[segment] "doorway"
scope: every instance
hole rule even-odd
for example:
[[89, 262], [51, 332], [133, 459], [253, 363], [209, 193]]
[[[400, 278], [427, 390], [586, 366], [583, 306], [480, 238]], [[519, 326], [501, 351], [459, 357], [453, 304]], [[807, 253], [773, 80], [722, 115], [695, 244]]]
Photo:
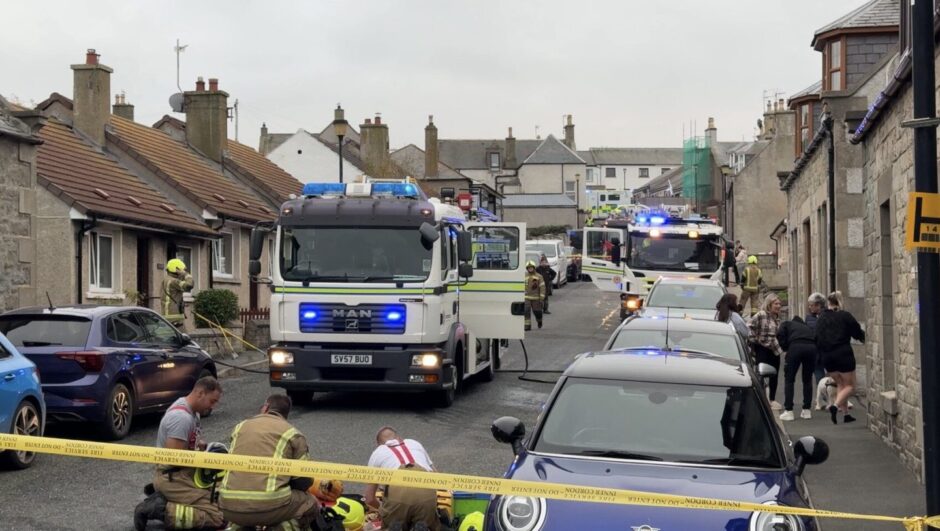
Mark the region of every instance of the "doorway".
[[151, 241], [148, 237], [137, 236], [137, 266], [136, 271], [137, 281], [136, 290], [138, 295], [135, 303], [140, 306], [149, 307], [151, 286], [150, 265], [150, 249]]
[[803, 253], [804, 257], [803, 266], [804, 289], [803, 298], [805, 301], [813, 291], [813, 262], [811, 222], [808, 218], [803, 223], [803, 231], [804, 236], [803, 241], [804, 246]]
[[894, 331], [894, 316], [893, 283], [894, 278], [893, 263], [893, 257], [892, 218], [889, 200], [879, 207], [880, 219], [880, 246], [882, 327], [881, 329], [882, 339], [884, 391], [896, 390], [896, 369]]

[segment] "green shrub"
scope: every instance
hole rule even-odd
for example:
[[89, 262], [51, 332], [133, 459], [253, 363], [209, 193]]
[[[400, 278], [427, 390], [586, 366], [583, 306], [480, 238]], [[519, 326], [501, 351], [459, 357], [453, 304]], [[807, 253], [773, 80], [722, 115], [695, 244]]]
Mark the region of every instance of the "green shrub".
[[[197, 314], [202, 315], [220, 325], [224, 326], [238, 317], [239, 309], [237, 296], [233, 292], [223, 289], [210, 289], [198, 292], [195, 297], [194, 305], [194, 309]], [[209, 327], [213, 325], [207, 323], [197, 315], [196, 320], [197, 327]]]
[[530, 228], [527, 230], [529, 238], [538, 237], [550, 234], [564, 234], [572, 227], [569, 225], [550, 225], [544, 226]]

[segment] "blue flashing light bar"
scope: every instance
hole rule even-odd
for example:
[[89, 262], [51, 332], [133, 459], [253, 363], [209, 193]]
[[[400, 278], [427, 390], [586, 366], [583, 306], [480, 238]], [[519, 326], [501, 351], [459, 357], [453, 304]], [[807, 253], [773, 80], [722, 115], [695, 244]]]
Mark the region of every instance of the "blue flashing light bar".
[[665, 223], [666, 219], [662, 216], [651, 216], [650, 219], [650, 224], [655, 225], [661, 225]]
[[387, 312], [385, 317], [387, 321], [392, 322], [398, 322], [402, 320], [404, 316], [404, 313], [396, 310], [392, 310]]
[[312, 196], [343, 195], [345, 192], [345, 184], [341, 183], [306, 183], [303, 188], [303, 196]]
[[420, 196], [417, 186], [412, 183], [372, 183], [372, 196], [379, 196], [406, 197], [416, 198]]

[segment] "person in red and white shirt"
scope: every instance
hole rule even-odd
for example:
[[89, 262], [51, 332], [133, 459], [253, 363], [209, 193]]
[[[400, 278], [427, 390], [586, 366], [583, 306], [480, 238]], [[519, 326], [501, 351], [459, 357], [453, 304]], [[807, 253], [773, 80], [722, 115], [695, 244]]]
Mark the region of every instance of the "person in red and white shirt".
[[[383, 524], [383, 529], [399, 521], [405, 530], [420, 522], [426, 524], [430, 531], [440, 531], [440, 521], [437, 515], [437, 494], [434, 490], [405, 487], [384, 487], [385, 493], [384, 502], [380, 505], [375, 496], [380, 485], [368, 484], [364, 494], [366, 504], [378, 508]], [[368, 466], [389, 469], [414, 469], [428, 471], [436, 471], [427, 450], [417, 440], [401, 438], [395, 429], [385, 426], [376, 433], [376, 448], [369, 459]]]

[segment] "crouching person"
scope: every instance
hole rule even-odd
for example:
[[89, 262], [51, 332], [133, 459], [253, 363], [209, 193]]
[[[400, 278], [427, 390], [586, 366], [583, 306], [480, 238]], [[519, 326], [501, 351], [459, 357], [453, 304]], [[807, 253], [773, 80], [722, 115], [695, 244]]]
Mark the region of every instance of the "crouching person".
[[[272, 474], [231, 471], [226, 474], [220, 489], [220, 503], [225, 519], [235, 525], [249, 527], [266, 526], [270, 529], [307, 530], [319, 515], [319, 502], [309, 491], [313, 480]], [[259, 414], [238, 424], [232, 433], [230, 454], [236, 455], [305, 460], [309, 458], [308, 444], [305, 436], [287, 421], [291, 408], [290, 398], [284, 395], [275, 394], [268, 397]]]
[[[385, 496], [380, 506], [376, 496], [379, 485], [371, 484], [366, 487], [364, 496], [367, 505], [378, 508], [384, 529], [395, 529], [440, 531], [441, 523], [437, 513], [437, 494], [436, 490], [396, 486], [384, 486]], [[386, 426], [380, 429], [376, 436], [376, 447], [369, 460], [368, 466], [389, 469], [411, 469], [429, 471], [434, 471], [434, 466], [426, 450], [419, 442], [412, 439], [402, 439], [394, 429]]]

